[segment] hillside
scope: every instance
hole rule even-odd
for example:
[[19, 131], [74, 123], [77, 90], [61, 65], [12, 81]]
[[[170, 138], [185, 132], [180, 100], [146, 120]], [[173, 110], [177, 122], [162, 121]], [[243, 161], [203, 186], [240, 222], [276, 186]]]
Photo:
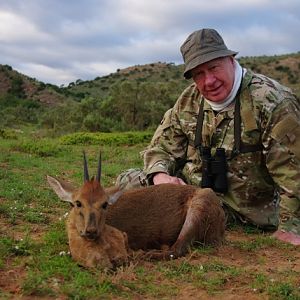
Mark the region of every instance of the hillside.
[[[80, 99], [86, 96], [99, 97], [104, 97], [108, 95], [111, 87], [126, 80], [141, 82], [170, 82], [175, 81], [177, 88], [177, 95], [188, 83], [183, 77], [183, 65], [175, 65], [172, 63], [165, 63], [160, 62], [143, 65], [138, 65], [123, 69], [119, 69], [114, 73], [101, 77], [97, 77], [93, 80], [87, 81], [83, 81], [79, 79], [75, 82], [70, 83], [68, 87], [64, 89], [74, 97]], [[270, 77], [290, 87], [300, 96], [300, 52], [299, 53], [276, 56], [241, 57], [237, 59], [243, 66], [252, 70]]]
[[57, 105], [67, 99], [62, 93], [61, 89], [54, 85], [44, 83], [13, 70], [11, 66], [5, 65], [0, 65], [0, 96], [2, 97], [8, 95], [15, 96], [19, 98], [26, 99], [30, 99], [48, 105]]
[[249, 57], [243, 57], [239, 59], [240, 63], [247, 68], [249, 68], [256, 72], [263, 74], [272, 78], [289, 87], [300, 97], [300, 51], [299, 53], [277, 56], [271, 56]]
[[[54, 85], [43, 83], [18, 72], [8, 65], [0, 65], [0, 127], [6, 127], [19, 129], [24, 127], [33, 126], [37, 128], [47, 127], [48, 128], [53, 128], [55, 127], [53, 119], [57, 118], [56, 110], [71, 105], [75, 102], [69, 97], [63, 94], [61, 89]], [[50, 115], [51, 120], [47, 117]]]
[[179, 91], [180, 90], [187, 86], [187, 81], [182, 77], [183, 69], [183, 65], [176, 66], [172, 63], [166, 63], [159, 62], [143, 65], [132, 66], [124, 69], [117, 69], [115, 73], [100, 77], [97, 77], [93, 80], [87, 81], [83, 81], [79, 79], [75, 82], [71, 82], [66, 88], [62, 88], [66, 91], [66, 94], [72, 95], [76, 99], [81, 99], [88, 96], [103, 98], [109, 95], [112, 86], [119, 84], [125, 81], [133, 81], [139, 84], [144, 83], [156, 83], [163, 82], [161, 83], [176, 82]]
[[[5, 65], [0, 65], [0, 97], [8, 93], [17, 95], [24, 98], [31, 99], [47, 104], [56, 105], [64, 101], [69, 97], [75, 100], [80, 100], [87, 96], [102, 98], [106, 97], [109, 93], [112, 86], [127, 80], [140, 83], [145, 82], [176, 82], [179, 92], [189, 83], [182, 77], [183, 69], [183, 65], [177, 65], [170, 63], [157, 62], [144, 65], [139, 65], [133, 66], [123, 69], [117, 69], [115, 73], [100, 77], [97, 77], [93, 80], [84, 81], [80, 79], [70, 83], [67, 87], [58, 87], [55, 85], [44, 83], [13, 70], [11, 66]], [[300, 52], [297, 53], [277, 56], [242, 57], [237, 59], [242, 65], [255, 71], [269, 76], [290, 87], [299, 95], [300, 91]]]
[[[50, 130], [55, 135], [78, 131], [101, 131], [105, 132], [120, 131], [154, 129], [160, 121], [165, 111], [172, 106], [181, 92], [190, 82], [183, 78], [183, 65], [176, 65], [172, 63], [157, 62], [144, 65], [138, 65], [123, 69], [119, 69], [115, 72], [105, 76], [97, 77], [93, 80], [84, 81], [80, 79], [70, 83], [67, 87], [59, 87], [41, 82], [17, 72], [7, 65], [0, 65], [0, 126], [9, 127], [17, 127], [29, 123], [34, 125], [39, 129]], [[296, 53], [278, 56], [242, 57], [238, 59], [243, 66], [273, 78], [293, 89], [300, 98], [300, 52]]]

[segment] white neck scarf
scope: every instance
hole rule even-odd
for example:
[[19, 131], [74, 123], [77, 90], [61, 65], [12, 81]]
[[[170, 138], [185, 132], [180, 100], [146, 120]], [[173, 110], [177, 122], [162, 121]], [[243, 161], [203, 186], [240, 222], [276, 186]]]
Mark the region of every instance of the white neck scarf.
[[241, 83], [242, 76], [244, 76], [246, 72], [246, 69], [243, 69], [240, 65], [237, 60], [234, 60], [234, 66], [235, 70], [234, 83], [231, 91], [229, 94], [226, 99], [224, 99], [221, 103], [219, 102], [214, 102], [207, 99], [204, 100], [211, 106], [214, 111], [218, 111], [219, 112], [221, 111], [233, 102], [238, 91], [239, 87]]

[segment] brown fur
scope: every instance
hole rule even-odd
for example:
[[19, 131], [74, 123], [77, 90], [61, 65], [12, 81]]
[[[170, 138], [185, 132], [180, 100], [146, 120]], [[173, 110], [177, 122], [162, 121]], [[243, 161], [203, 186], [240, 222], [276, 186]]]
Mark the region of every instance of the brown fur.
[[[196, 242], [216, 246], [221, 244], [224, 238], [225, 226], [225, 216], [219, 200], [215, 193], [210, 189], [202, 189], [189, 185], [177, 185], [165, 184], [125, 191], [121, 194], [115, 187], [104, 190], [96, 180], [86, 181], [80, 189], [76, 190], [56, 179], [48, 175], [48, 182], [60, 198], [71, 203], [73, 207], [69, 217], [67, 229], [72, 257], [81, 264], [87, 267], [110, 267], [126, 262], [128, 257], [128, 243], [130, 249], [137, 250], [164, 249], [163, 253], [153, 252], [155, 258], [160, 258], [172, 255], [176, 257], [184, 255], [192, 243]], [[107, 203], [113, 204], [106, 207]]]
[[217, 195], [210, 189], [201, 189], [197, 187], [189, 185], [182, 185], [163, 184], [154, 186], [132, 190], [125, 191], [115, 204], [109, 207], [106, 218], [106, 223], [127, 233], [128, 237], [129, 247], [135, 250], [140, 249], [146, 250], [151, 249], [159, 249], [163, 246], [169, 246], [171, 251], [177, 256], [181, 256], [185, 254], [189, 246], [194, 242], [210, 245], [220, 245], [224, 239], [225, 227], [225, 215]]
[[128, 242], [126, 233], [119, 230], [106, 224], [105, 223], [106, 208], [101, 206], [109, 200], [99, 182], [94, 180], [86, 181], [80, 189], [76, 190], [69, 185], [52, 177], [47, 176], [48, 182], [59, 197], [63, 200], [71, 203], [73, 207], [67, 220], [67, 229], [70, 251], [73, 258], [76, 261], [82, 266], [92, 268], [92, 267], [111, 268], [118, 266], [127, 262], [128, 258]]
[[107, 268], [113, 268], [121, 265], [127, 262], [128, 254], [127, 252], [128, 248], [127, 235], [116, 229], [110, 226], [106, 225], [103, 229], [102, 235], [96, 240], [90, 240], [83, 237], [78, 234], [75, 222], [77, 222], [72, 210], [67, 222], [67, 230], [68, 234], [70, 251], [73, 258], [76, 261], [82, 266], [90, 268], [98, 267]]

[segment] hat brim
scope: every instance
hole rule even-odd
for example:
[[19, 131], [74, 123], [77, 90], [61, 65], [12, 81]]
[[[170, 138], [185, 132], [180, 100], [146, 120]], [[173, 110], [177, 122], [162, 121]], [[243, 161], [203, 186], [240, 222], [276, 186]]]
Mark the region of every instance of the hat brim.
[[239, 53], [228, 49], [222, 49], [224, 50], [219, 50], [212, 52], [210, 52], [204, 55], [203, 54], [196, 57], [187, 64], [186, 64], [184, 72], [184, 74], [183, 74], [186, 79], [190, 79], [192, 76], [190, 71], [196, 67], [211, 60], [222, 57], [229, 56], [234, 56], [238, 54]]

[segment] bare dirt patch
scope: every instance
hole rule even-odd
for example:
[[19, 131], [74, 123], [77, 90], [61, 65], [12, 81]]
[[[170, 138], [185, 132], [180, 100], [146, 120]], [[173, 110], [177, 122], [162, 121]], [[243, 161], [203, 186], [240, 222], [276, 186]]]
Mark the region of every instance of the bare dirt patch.
[[[26, 271], [25, 267], [21, 266], [15, 267], [10, 266], [7, 270], [0, 270], [0, 288], [8, 293], [15, 295], [17, 295], [21, 293], [20, 283], [23, 281], [26, 276]], [[8, 260], [7, 265], [8, 266], [9, 265], [9, 261]]]

